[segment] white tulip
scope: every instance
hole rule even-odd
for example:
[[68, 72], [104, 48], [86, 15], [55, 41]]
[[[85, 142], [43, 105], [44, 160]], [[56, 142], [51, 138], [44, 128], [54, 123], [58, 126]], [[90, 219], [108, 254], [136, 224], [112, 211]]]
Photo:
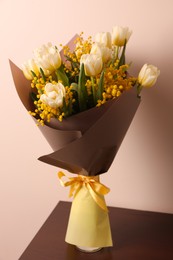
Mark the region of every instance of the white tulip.
[[53, 108], [57, 108], [62, 106], [63, 104], [63, 97], [65, 97], [65, 87], [59, 81], [57, 84], [47, 83], [45, 86], [45, 94], [42, 94], [40, 98], [41, 101], [49, 106]]
[[126, 40], [126, 43], [129, 39], [132, 33], [132, 31], [130, 31], [128, 27], [124, 27], [117, 26], [113, 27], [112, 34], [112, 44], [120, 47], [123, 46], [124, 46], [125, 42]]
[[94, 54], [101, 56], [103, 61], [103, 63], [105, 63], [111, 59], [112, 55], [112, 50], [100, 43], [96, 43], [92, 45], [91, 52], [89, 53]]
[[50, 43], [46, 44], [48, 45], [43, 45], [35, 50], [34, 51], [34, 55], [36, 60], [39, 65], [43, 70], [46, 76], [50, 75], [53, 72], [61, 66], [61, 59], [60, 54], [57, 48]]
[[139, 73], [138, 77], [138, 81], [141, 86], [146, 87], [150, 87], [154, 85], [155, 84], [158, 77], [160, 73], [160, 70], [156, 67], [152, 65], [144, 64]]
[[39, 69], [37, 64], [35, 60], [33, 59], [29, 59], [29, 60], [25, 62], [22, 66], [22, 70], [24, 74], [24, 75], [28, 80], [32, 80], [33, 79], [33, 75], [31, 71], [32, 71], [37, 75], [39, 73]]
[[81, 57], [80, 63], [82, 64], [82, 63], [84, 64], [85, 74], [88, 76], [94, 76], [98, 75], [101, 71], [103, 66], [102, 57], [100, 55], [92, 54], [83, 54]]
[[97, 33], [95, 36], [95, 42], [103, 44], [105, 47], [112, 48], [112, 41], [110, 32], [99, 32], [101, 33]]

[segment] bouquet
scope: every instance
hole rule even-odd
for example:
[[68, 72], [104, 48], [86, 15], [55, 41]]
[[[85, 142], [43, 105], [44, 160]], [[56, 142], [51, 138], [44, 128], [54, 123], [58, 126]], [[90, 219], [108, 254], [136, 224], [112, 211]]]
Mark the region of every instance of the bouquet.
[[[84, 40], [83, 33], [77, 35], [66, 45], [55, 46], [50, 43], [43, 45], [34, 51], [34, 57], [23, 64], [21, 71], [14, 63], [10, 62], [15, 85], [20, 98], [26, 108], [53, 149], [52, 153], [38, 158], [44, 162], [59, 167], [77, 175], [69, 178], [61, 171], [57, 174], [63, 186], [70, 186], [70, 196], [74, 196], [67, 230], [66, 239], [68, 243], [84, 247], [94, 248], [112, 246], [112, 241], [108, 213], [104, 197], [109, 192], [108, 188], [99, 181], [99, 175], [107, 172], [112, 163], [139, 105], [141, 98], [140, 94], [143, 87], [149, 88], [154, 85], [160, 72], [156, 66], [145, 64], [140, 71], [138, 77], [131, 76], [128, 71], [131, 64], [127, 62], [125, 57], [127, 44], [132, 32], [127, 28], [115, 26], [111, 32], [96, 33], [94, 40], [90, 37]], [[69, 179], [65, 182], [63, 178]]]

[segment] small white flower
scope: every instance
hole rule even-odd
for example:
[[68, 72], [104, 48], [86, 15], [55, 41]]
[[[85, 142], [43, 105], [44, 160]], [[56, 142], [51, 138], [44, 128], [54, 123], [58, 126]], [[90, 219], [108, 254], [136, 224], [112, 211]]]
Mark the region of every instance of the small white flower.
[[156, 67], [152, 65], [144, 64], [139, 73], [138, 77], [138, 81], [141, 86], [146, 87], [150, 87], [154, 85], [155, 84], [158, 77], [160, 73], [160, 70]]
[[47, 83], [45, 86], [45, 94], [43, 94], [41, 95], [40, 100], [44, 103], [53, 108], [57, 108], [62, 106], [63, 104], [63, 97], [65, 97], [65, 89], [64, 85], [59, 82], [57, 84]]

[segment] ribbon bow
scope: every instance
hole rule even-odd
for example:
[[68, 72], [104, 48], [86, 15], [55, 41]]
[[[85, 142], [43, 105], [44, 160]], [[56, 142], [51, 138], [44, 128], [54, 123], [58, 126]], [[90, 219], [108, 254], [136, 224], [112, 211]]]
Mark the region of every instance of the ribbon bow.
[[[110, 189], [96, 180], [97, 176], [88, 176], [79, 175], [76, 177], [67, 177], [63, 172], [59, 172], [58, 175], [58, 177], [62, 186], [65, 187], [70, 186], [69, 197], [76, 196], [76, 195], [83, 186], [84, 186], [87, 188], [90, 193], [90, 194], [94, 200], [98, 205], [100, 207], [105, 211], [108, 212], [108, 210], [103, 196], [107, 194], [110, 190]], [[64, 176], [68, 178], [70, 180], [64, 182], [62, 179]]]

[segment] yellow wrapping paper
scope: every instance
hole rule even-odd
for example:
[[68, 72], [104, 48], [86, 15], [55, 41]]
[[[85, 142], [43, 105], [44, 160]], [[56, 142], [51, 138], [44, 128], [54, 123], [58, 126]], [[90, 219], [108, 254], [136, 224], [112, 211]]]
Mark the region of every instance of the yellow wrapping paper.
[[[95, 201], [91, 195], [90, 191], [89, 191], [84, 184], [77, 193], [74, 198], [72, 203], [70, 215], [65, 240], [67, 243], [82, 247], [109, 247], [113, 245], [112, 240], [110, 225], [109, 219], [108, 212], [102, 209]], [[105, 204], [104, 196], [98, 195], [104, 202]]]

